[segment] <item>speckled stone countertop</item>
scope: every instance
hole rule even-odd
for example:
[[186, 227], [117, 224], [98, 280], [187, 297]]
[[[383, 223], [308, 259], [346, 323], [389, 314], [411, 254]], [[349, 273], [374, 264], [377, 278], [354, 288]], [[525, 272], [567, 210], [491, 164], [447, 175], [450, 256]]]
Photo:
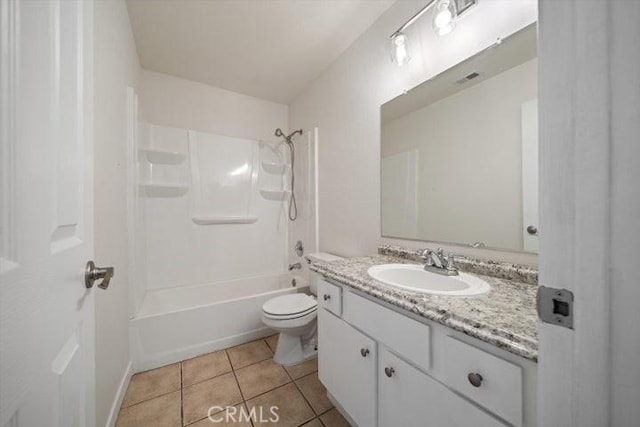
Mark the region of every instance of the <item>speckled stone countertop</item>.
[[501, 348], [522, 357], [536, 361], [538, 352], [536, 297], [537, 287], [533, 284], [497, 277], [473, 273], [490, 284], [492, 289], [486, 294], [478, 297], [465, 298], [438, 296], [406, 291], [391, 287], [373, 279], [366, 273], [369, 267], [382, 264], [403, 263], [416, 264], [405, 258], [382, 255], [373, 255], [330, 262], [315, 263], [310, 266], [311, 270], [371, 296]]

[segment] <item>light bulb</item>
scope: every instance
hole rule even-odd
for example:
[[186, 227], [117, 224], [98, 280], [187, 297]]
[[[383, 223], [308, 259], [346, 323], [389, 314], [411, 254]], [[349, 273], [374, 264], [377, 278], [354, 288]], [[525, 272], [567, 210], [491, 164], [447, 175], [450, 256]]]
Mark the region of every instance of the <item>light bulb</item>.
[[437, 0], [434, 10], [433, 21], [433, 28], [435, 33], [440, 36], [443, 36], [450, 33], [455, 27], [455, 19], [457, 15], [456, 4], [455, 0]]
[[399, 67], [401, 67], [407, 63], [411, 60], [408, 49], [408, 41], [407, 37], [404, 33], [398, 32], [392, 36], [392, 62], [396, 64]]

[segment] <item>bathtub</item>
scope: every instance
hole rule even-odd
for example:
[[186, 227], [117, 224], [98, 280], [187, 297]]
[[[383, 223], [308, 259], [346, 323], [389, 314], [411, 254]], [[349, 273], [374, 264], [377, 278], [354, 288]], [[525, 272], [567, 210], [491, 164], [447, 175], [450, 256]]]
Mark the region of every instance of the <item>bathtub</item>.
[[133, 356], [134, 370], [139, 372], [182, 360], [270, 335], [274, 332], [261, 323], [261, 308], [264, 302], [276, 296], [299, 292], [309, 292], [308, 284], [302, 278], [296, 277], [297, 287], [292, 286], [293, 275], [286, 273], [282, 273], [207, 284], [147, 291], [137, 315], [131, 319], [131, 344]]

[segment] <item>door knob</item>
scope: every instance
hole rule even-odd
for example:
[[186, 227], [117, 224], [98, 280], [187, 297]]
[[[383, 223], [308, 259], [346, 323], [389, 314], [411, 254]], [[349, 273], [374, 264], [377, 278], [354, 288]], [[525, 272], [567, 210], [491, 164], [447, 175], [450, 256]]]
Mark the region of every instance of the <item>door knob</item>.
[[538, 230], [537, 227], [533, 226], [534, 225], [529, 225], [526, 229], [527, 233], [531, 235], [536, 235], [538, 234]]
[[102, 289], [107, 289], [109, 285], [111, 279], [114, 275], [114, 267], [96, 267], [93, 261], [88, 261], [86, 266], [85, 273], [85, 284], [86, 288], [92, 288], [96, 281], [101, 280], [101, 282], [97, 286]]

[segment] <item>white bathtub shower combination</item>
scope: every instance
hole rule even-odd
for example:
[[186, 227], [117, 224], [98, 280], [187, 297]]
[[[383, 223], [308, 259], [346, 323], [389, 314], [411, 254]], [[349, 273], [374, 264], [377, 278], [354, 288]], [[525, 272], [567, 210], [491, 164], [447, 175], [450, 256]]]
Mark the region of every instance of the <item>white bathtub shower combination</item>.
[[223, 282], [167, 289], [148, 291], [137, 316], [131, 321], [132, 333], [132, 343], [136, 364], [136, 370], [144, 370], [174, 362], [269, 335], [274, 332], [264, 326], [261, 320], [261, 306], [268, 300], [276, 296], [298, 292], [308, 292], [308, 286], [301, 278], [296, 278], [297, 287], [292, 286], [292, 274], [282, 273], [227, 281]]
[[[142, 123], [134, 152], [138, 154], [138, 188], [133, 217], [135, 221], [134, 243], [133, 282], [130, 336], [134, 371], [143, 371], [269, 335], [275, 332], [262, 323], [262, 305], [271, 298], [295, 292], [309, 292], [305, 272], [296, 271], [296, 286], [292, 285], [293, 274], [285, 272], [287, 264], [302, 261], [289, 249], [291, 224], [287, 219], [283, 197], [271, 197], [286, 184], [287, 158], [277, 145]], [[307, 189], [299, 189], [303, 212], [310, 212], [303, 200], [309, 200], [307, 178], [302, 177]], [[234, 188], [245, 182], [244, 193], [234, 193]], [[217, 220], [204, 222], [194, 220], [203, 216]], [[294, 225], [301, 230], [304, 219]], [[244, 216], [251, 217], [252, 221], [240, 221]], [[300, 142], [304, 144], [309, 141], [305, 136]], [[233, 194], [246, 194], [240, 199]], [[195, 150], [194, 141], [201, 145]]]

